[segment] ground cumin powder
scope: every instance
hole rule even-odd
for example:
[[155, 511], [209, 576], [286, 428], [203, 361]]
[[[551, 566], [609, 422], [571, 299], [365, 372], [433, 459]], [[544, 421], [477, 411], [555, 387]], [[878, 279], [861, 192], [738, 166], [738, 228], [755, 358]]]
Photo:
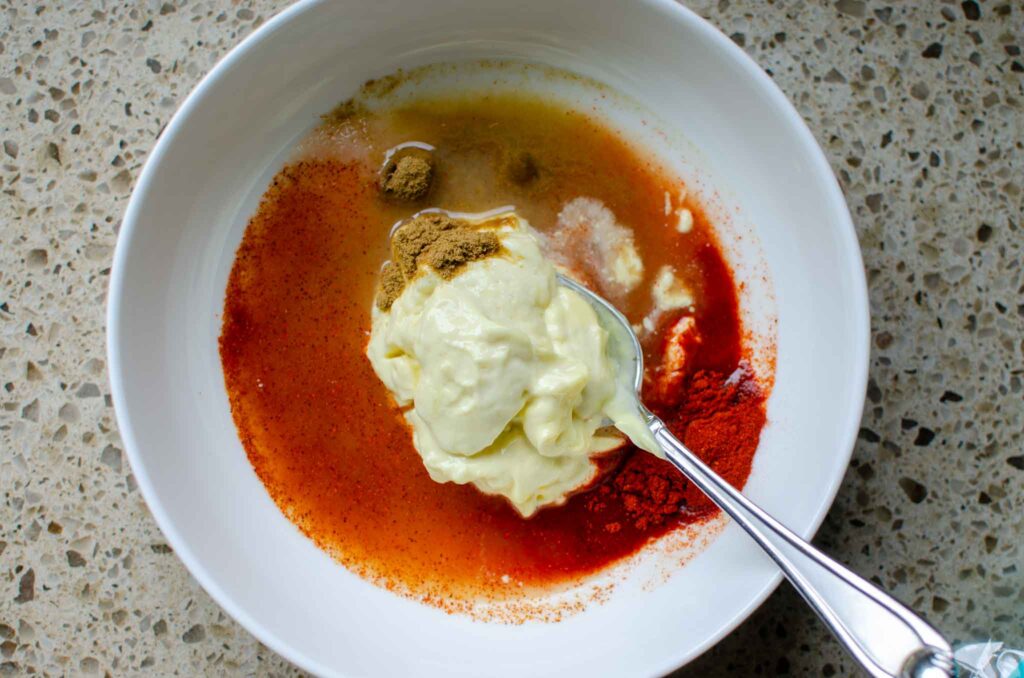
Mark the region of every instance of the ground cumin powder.
[[462, 221], [440, 213], [429, 213], [420, 215], [405, 223], [393, 234], [391, 243], [392, 259], [399, 267], [404, 277], [410, 279], [415, 275], [422, 255], [440, 236], [443, 232], [464, 227]]
[[406, 155], [389, 161], [384, 168], [381, 175], [380, 188], [385, 197], [395, 200], [411, 202], [423, 199], [429, 193], [433, 179], [434, 170], [431, 160], [427, 157], [422, 157], [415, 155]]
[[452, 278], [469, 262], [481, 259], [496, 253], [500, 248], [500, 243], [496, 234], [490, 231], [455, 230], [442, 233], [424, 253], [425, 263], [435, 269], [441, 277], [447, 280]]
[[382, 310], [388, 310], [394, 301], [404, 288], [405, 280], [398, 265], [390, 261], [385, 263], [381, 273], [381, 278], [380, 289], [377, 296], [377, 305]]
[[475, 230], [469, 222], [440, 213], [429, 213], [419, 215], [401, 226], [392, 237], [392, 261], [387, 263], [382, 270], [380, 287], [376, 301], [378, 308], [384, 311], [388, 310], [410, 280], [415, 276], [421, 265], [430, 266], [445, 280], [451, 280], [469, 263], [498, 253], [501, 248], [500, 241], [494, 231]]

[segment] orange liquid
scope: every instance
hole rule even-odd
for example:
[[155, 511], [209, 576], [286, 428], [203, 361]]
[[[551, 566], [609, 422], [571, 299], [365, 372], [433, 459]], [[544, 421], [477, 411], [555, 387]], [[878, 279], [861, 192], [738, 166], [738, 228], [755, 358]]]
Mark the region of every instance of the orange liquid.
[[[743, 347], [735, 284], [705, 217], [693, 204], [695, 227], [686, 235], [676, 232], [675, 217], [665, 215], [665, 192], [676, 197], [681, 184], [597, 119], [522, 96], [413, 104], [372, 118], [348, 121], [345, 134], [371, 162], [352, 161], [330, 151], [331, 131], [315, 132], [304, 157], [279, 172], [246, 230], [229, 279], [221, 341], [222, 362], [234, 419], [252, 465], [278, 505], [302, 531], [351, 569], [382, 584], [420, 596], [506, 597], [509, 589], [503, 577], [527, 588], [573, 582], [632, 554], [648, 542], [709, 514], [683, 511], [656, 525], [636, 526], [621, 499], [610, 500], [599, 514], [588, 508], [586, 492], [524, 520], [502, 499], [483, 495], [472, 487], [432, 482], [412, 445], [409, 429], [364, 355], [379, 268], [388, 255], [387, 235], [393, 222], [429, 205], [457, 211], [479, 211], [510, 204], [539, 231], [551, 230], [561, 205], [581, 195], [603, 201], [634, 233], [645, 266], [645, 280], [621, 305], [633, 322], [650, 312], [649, 287], [659, 266], [672, 263], [698, 299], [693, 312], [702, 340], [688, 367], [729, 374], [740, 363]], [[412, 139], [435, 145], [438, 175], [428, 202], [411, 208], [384, 202], [377, 196], [375, 168], [387, 147]], [[521, 186], [505, 172], [511, 158], [528, 151], [539, 169], [536, 179]], [[648, 365], [660, 362], [663, 341], [657, 335], [646, 342]], [[630, 448], [621, 467], [660, 462]], [[749, 470], [752, 448], [729, 480], [742, 487]]]

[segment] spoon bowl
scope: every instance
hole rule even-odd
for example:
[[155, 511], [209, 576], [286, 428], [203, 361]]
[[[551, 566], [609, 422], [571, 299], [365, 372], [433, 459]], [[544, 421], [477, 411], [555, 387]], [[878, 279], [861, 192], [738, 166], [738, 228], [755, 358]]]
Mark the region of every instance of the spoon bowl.
[[611, 303], [588, 288], [562, 273], [555, 273], [559, 284], [580, 294], [596, 311], [601, 325], [609, 334], [609, 353], [618, 367], [618, 376], [621, 383], [628, 384], [633, 392], [639, 396], [643, 382], [644, 364], [642, 347], [627, 318]]

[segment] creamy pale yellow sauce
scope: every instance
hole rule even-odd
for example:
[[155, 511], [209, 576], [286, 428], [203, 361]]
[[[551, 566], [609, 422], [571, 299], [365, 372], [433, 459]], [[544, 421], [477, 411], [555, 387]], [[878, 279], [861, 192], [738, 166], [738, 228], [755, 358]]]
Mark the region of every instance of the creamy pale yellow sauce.
[[563, 503], [569, 494], [590, 482], [598, 471], [590, 457], [620, 447], [623, 437], [600, 430], [609, 419], [638, 438], [646, 429], [637, 411], [628, 407], [629, 394], [608, 351], [608, 333], [599, 323], [595, 311], [580, 294], [557, 284], [555, 266], [545, 256], [531, 228], [511, 213], [478, 224], [477, 229], [496, 231], [502, 244], [502, 254], [470, 263], [462, 272], [447, 282], [425, 265], [386, 311], [373, 307], [372, 328], [367, 354], [377, 374], [390, 390], [412, 428], [414, 444], [434, 481], [473, 485], [483, 492], [505, 497], [526, 517], [542, 506]]

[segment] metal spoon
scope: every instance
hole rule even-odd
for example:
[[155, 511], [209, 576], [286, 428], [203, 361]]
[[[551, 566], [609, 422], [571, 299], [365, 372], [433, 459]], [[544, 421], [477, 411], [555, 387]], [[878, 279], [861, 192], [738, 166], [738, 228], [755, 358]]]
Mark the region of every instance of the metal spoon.
[[583, 296], [594, 308], [602, 325], [609, 333], [609, 349], [619, 365], [620, 379], [632, 387], [633, 403], [657, 444], [671, 463], [733, 519], [762, 547], [840, 641], [869, 674], [876, 677], [920, 678], [943, 678], [955, 675], [951, 646], [935, 629], [898, 601], [815, 548], [743, 496], [707, 466], [668, 430], [664, 423], [641, 403], [640, 394], [643, 376], [643, 353], [639, 342], [627, 319], [607, 301], [580, 284], [559, 274], [559, 283]]

